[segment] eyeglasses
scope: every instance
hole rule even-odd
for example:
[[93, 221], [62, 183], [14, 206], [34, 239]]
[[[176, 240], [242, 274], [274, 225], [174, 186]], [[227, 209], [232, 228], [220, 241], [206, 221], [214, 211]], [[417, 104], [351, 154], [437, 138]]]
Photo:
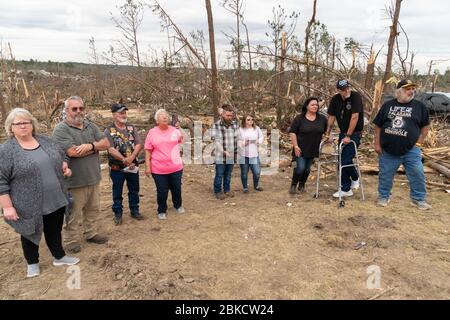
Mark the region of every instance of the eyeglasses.
[[246, 121], [253, 121], [255, 119], [247, 118]]
[[84, 111], [84, 107], [73, 107], [75, 108], [71, 108], [72, 113], [73, 112], [78, 112], [76, 111], [83, 112]]
[[12, 126], [23, 126], [32, 124], [32, 121], [22, 121], [24, 122], [12, 123]]

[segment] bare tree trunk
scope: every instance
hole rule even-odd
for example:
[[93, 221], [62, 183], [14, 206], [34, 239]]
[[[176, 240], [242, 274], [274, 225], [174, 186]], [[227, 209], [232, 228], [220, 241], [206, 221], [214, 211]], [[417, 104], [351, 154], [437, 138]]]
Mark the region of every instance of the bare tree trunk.
[[331, 66], [331, 70], [334, 70], [335, 66], [336, 54], [336, 40], [334, 36], [332, 39], [332, 51]]
[[435, 88], [438, 77], [438, 75], [436, 74], [432, 83], [432, 84], [431, 92], [433, 93], [435, 92]]
[[7, 116], [8, 115], [8, 111], [5, 103], [2, 90], [0, 90], [0, 106], [1, 120], [2, 128], [4, 124]]
[[236, 13], [236, 22], [237, 42], [236, 47], [237, 51], [238, 77], [238, 81], [240, 90], [242, 90], [242, 82], [241, 61], [241, 51], [240, 30], [240, 0], [236, 0], [236, 8], [237, 6]]
[[278, 75], [277, 92], [277, 98], [276, 96], [277, 104], [277, 125], [278, 129], [281, 129], [282, 121], [282, 107], [281, 97], [283, 90], [284, 65], [285, 61], [286, 51], [287, 45], [286, 32], [282, 32], [281, 47], [280, 71]]
[[212, 97], [214, 117], [216, 121], [219, 117], [218, 109], [219, 107], [218, 80], [218, 75], [216, 61], [215, 44], [214, 31], [213, 18], [211, 4], [210, 0], [205, 0], [206, 7], [208, 19], [209, 39], [210, 46], [211, 64], [212, 73], [211, 75]]
[[414, 70], [414, 62], [415, 54], [413, 51], [411, 54], [410, 67], [409, 65], [408, 77], [409, 79], [412, 75]]
[[250, 51], [250, 43], [248, 29], [246, 25], [243, 20], [243, 16], [241, 21], [245, 29], [246, 33], [247, 46], [248, 50], [249, 66], [249, 81], [250, 85], [252, 85], [253, 79], [252, 59], [252, 57]]
[[[309, 88], [311, 84], [310, 81], [310, 74], [309, 53], [309, 47], [308, 49], [311, 29], [313, 24], [315, 23], [316, 9], [317, 0], [314, 0], [313, 5], [313, 13], [310, 21], [309, 21], [305, 31], [305, 50], [304, 54], [306, 63], [306, 83]], [[310, 94], [310, 90], [308, 87], [307, 92], [308, 97]]]
[[[432, 59], [429, 63], [429, 66], [427, 74], [425, 87], [429, 87], [428, 86], [431, 80], [431, 73], [432, 69], [435, 64], [433, 60]], [[430, 87], [431, 89], [431, 86]]]
[[375, 67], [375, 59], [376, 61], [375, 53], [373, 49], [373, 44], [372, 44], [370, 56], [367, 63], [367, 68], [366, 72], [365, 85], [364, 84], [365, 89], [369, 91], [371, 89], [373, 82]]
[[385, 83], [391, 76], [392, 63], [393, 53], [395, 42], [395, 40], [398, 35], [398, 23], [400, 12], [401, 4], [402, 0], [396, 0], [394, 12], [392, 20], [392, 25], [390, 28], [390, 34], [388, 42], [388, 51], [387, 56], [386, 67], [383, 79], [383, 88], [382, 92], [385, 93], [386, 89]]
[[138, 41], [137, 36], [138, 25], [135, 24], [135, 21], [133, 21], [133, 40], [135, 48], [136, 56], [136, 60], [138, 68], [140, 68], [141, 67], [140, 56]]

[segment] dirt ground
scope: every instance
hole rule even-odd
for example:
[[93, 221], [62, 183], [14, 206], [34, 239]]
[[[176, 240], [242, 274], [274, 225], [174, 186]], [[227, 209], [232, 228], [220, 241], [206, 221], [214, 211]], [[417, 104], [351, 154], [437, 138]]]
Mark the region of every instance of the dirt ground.
[[[82, 252], [78, 253], [81, 279], [80, 289], [68, 290], [67, 283], [70, 276], [65, 267], [53, 267], [51, 255], [45, 245], [41, 245], [41, 277], [25, 279], [26, 264], [23, 257], [18, 235], [2, 220], [0, 224], [0, 299], [367, 299], [373, 297], [384, 299], [450, 299], [450, 195], [440, 190], [429, 190], [429, 199], [435, 209], [425, 212], [413, 208], [409, 203], [408, 185], [395, 183], [393, 200], [387, 208], [375, 207], [377, 177], [365, 175], [363, 179], [366, 190], [366, 201], [360, 201], [360, 193], [347, 202], [345, 208], [338, 209], [336, 201], [330, 198], [336, 183], [334, 177], [328, 178], [324, 183], [320, 199], [314, 199], [312, 181], [307, 186], [307, 193], [292, 197], [287, 193], [292, 169], [286, 168], [274, 175], [262, 177], [263, 192], [242, 194], [238, 167], [234, 170], [232, 187], [236, 194], [235, 198], [219, 201], [212, 196], [213, 166], [190, 165], [185, 168], [183, 184], [183, 197], [186, 214], [177, 215], [173, 208], [169, 209], [167, 221], [156, 220], [156, 192], [153, 180], [146, 178], [141, 169], [141, 212], [147, 218], [143, 221], [132, 220], [126, 210], [123, 225], [113, 226], [111, 208], [111, 181], [103, 170], [101, 210], [97, 225], [111, 238], [108, 245], [83, 244]], [[381, 273], [381, 288], [368, 290], [367, 285], [369, 266], [379, 266]], [[356, 251], [355, 246], [359, 241], [367, 244]]]

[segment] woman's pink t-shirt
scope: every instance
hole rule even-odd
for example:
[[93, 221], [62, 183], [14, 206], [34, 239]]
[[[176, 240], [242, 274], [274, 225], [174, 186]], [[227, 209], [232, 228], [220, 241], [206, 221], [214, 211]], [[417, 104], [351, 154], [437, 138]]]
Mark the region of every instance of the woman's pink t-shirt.
[[180, 131], [174, 127], [169, 126], [167, 130], [162, 130], [158, 127], [151, 128], [148, 133], [145, 142], [145, 149], [152, 152], [151, 159], [151, 172], [155, 174], [169, 174], [183, 170], [183, 163], [181, 158], [179, 145], [182, 137], [182, 135]]

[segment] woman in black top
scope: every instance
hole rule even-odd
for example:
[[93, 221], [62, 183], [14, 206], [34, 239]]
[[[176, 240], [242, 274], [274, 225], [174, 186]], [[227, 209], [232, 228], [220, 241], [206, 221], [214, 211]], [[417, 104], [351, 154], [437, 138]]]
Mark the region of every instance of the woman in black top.
[[302, 107], [301, 114], [296, 117], [292, 123], [289, 131], [292, 145], [293, 147], [293, 155], [296, 161], [296, 166], [294, 169], [291, 187], [288, 193], [297, 194], [297, 184], [299, 191], [304, 192], [305, 184], [309, 175], [313, 159], [319, 155], [319, 146], [323, 135], [326, 131], [327, 127], [327, 118], [318, 112], [319, 108], [319, 102], [318, 98], [310, 97], [304, 103]]

